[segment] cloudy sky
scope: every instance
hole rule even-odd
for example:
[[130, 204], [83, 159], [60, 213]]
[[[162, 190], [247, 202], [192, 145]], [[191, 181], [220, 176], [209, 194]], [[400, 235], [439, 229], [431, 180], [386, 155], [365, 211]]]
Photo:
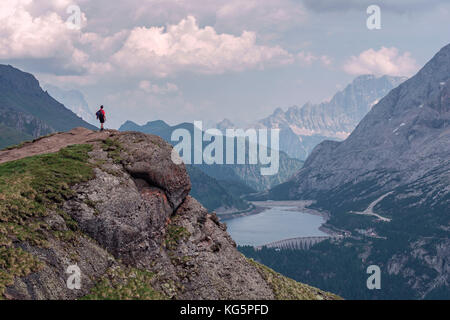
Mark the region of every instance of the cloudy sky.
[[[126, 120], [132, 120], [142, 124], [154, 119], [163, 119], [170, 123], [195, 120], [218, 121], [226, 117], [240, 124], [251, 122], [267, 116], [277, 107], [285, 108], [309, 102], [319, 102], [329, 98], [358, 75], [370, 73], [411, 76], [442, 47], [450, 42], [450, 1], [446, 0], [154, 0], [110, 1], [106, 0], [0, 0], [0, 63], [9, 64], [34, 74], [42, 84], [49, 83], [65, 89], [79, 89], [93, 109], [101, 103], [107, 107], [110, 127], [118, 127]], [[381, 8], [381, 30], [369, 30], [366, 25], [368, 6], [374, 4]], [[80, 28], [76, 28], [78, 20], [73, 5], [80, 7]]]

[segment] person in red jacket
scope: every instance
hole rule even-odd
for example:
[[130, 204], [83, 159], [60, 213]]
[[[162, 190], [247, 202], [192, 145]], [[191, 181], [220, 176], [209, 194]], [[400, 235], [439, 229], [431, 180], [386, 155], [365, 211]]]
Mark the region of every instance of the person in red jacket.
[[97, 111], [96, 115], [98, 120], [100, 121], [101, 125], [101, 131], [105, 130], [104, 129], [104, 123], [106, 120], [106, 116], [103, 105], [101, 105], [100, 108], [101, 109]]

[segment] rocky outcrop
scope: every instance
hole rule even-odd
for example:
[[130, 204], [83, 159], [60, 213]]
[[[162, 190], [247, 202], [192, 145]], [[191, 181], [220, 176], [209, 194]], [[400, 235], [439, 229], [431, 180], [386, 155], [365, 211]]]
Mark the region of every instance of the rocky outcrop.
[[[79, 128], [70, 133], [57, 134], [23, 146], [29, 153], [12, 150], [0, 153], [0, 159], [18, 159], [0, 165], [0, 192], [16, 195], [26, 206], [15, 209], [4, 201], [0, 206], [0, 273], [8, 276], [6, 282], [0, 279], [0, 292], [6, 299], [54, 299], [97, 298], [233, 299], [272, 299], [281, 297], [285, 299], [336, 299], [334, 295], [289, 280], [250, 262], [236, 250], [236, 246], [215, 214], [210, 213], [188, 194], [191, 186], [184, 164], [175, 165], [171, 160], [172, 147], [161, 138], [136, 132], [122, 132], [110, 131], [99, 133]], [[12, 177], [1, 170], [2, 166], [20, 166], [22, 161], [28, 161], [26, 176], [15, 176], [16, 183], [13, 187], [2, 185]], [[80, 269], [81, 289], [71, 291], [66, 284], [68, 278], [67, 267], [75, 265]], [[14, 232], [3, 229], [5, 220], [13, 223], [17, 228], [34, 227], [26, 236], [18, 237]], [[54, 154], [48, 155], [35, 144], [66, 147]], [[16, 270], [8, 256], [23, 256], [25, 269]], [[27, 217], [27, 207], [46, 205], [31, 221]], [[23, 219], [11, 220], [10, 210], [18, 210]], [[42, 173], [48, 183], [41, 184], [33, 179]], [[79, 144], [67, 147], [67, 140], [75, 138]], [[31, 188], [20, 184], [21, 179], [29, 179]], [[33, 157], [19, 159], [17, 155]]]

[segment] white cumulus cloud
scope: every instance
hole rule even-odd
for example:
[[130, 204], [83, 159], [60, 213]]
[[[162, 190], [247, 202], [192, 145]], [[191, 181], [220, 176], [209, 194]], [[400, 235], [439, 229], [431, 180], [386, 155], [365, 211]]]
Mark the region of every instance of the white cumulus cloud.
[[348, 73], [354, 75], [369, 74], [399, 76], [410, 76], [418, 70], [418, 65], [409, 52], [401, 54], [397, 48], [393, 47], [389, 48], [383, 47], [377, 51], [373, 49], [369, 49], [363, 52], [358, 56], [353, 56], [344, 64], [343, 69]]
[[268, 65], [276, 65], [292, 63], [293, 59], [292, 55], [277, 45], [273, 47], [258, 45], [256, 41], [256, 35], [252, 32], [245, 31], [239, 36], [228, 34], [219, 34], [211, 25], [201, 28], [194, 17], [189, 16], [177, 24], [161, 27], [136, 27], [131, 31], [122, 48], [112, 56], [112, 60], [116, 65], [135, 73], [149, 73], [153, 75], [162, 77], [185, 71], [207, 74], [219, 74], [231, 71], [243, 71], [247, 69], [262, 68]]
[[[79, 31], [68, 28], [64, 19], [57, 13], [50, 10], [46, 10], [36, 16], [32, 14], [33, 7], [38, 5], [37, 1], [29, 0], [14, 0], [2, 2], [2, 7], [0, 13], [0, 59], [57, 59], [61, 69], [83, 70], [89, 59], [88, 54], [76, 47], [74, 44], [79, 35]], [[58, 1], [43, 1], [41, 5], [61, 5], [64, 1]], [[83, 14], [81, 17], [85, 23], [85, 18]]]
[[[175, 76], [183, 72], [206, 74], [220, 74], [230, 72], [238, 72], [294, 63], [296, 57], [278, 45], [261, 44], [255, 32], [242, 29], [236, 33], [225, 31], [219, 32], [217, 25], [223, 20], [228, 20], [233, 25], [242, 25], [232, 18], [247, 20], [244, 16], [251, 13], [263, 17], [270, 15], [271, 22], [287, 19], [287, 14], [296, 12], [290, 0], [282, 0], [284, 5], [278, 8], [273, 0], [264, 0], [262, 6], [257, 6], [257, 1], [252, 0], [242, 7], [236, 2], [213, 1], [207, 5], [191, 4], [174, 0], [154, 0], [143, 6], [145, 12], [134, 10], [142, 2], [121, 2], [120, 6], [128, 10], [117, 10], [126, 12], [134, 17], [118, 28], [109, 27], [112, 17], [105, 16], [107, 9], [93, 15], [93, 4], [86, 0], [11, 0], [3, 2], [0, 14], [0, 63], [20, 61], [25, 61], [30, 65], [35, 64], [39, 72], [55, 74], [64, 81], [91, 82], [107, 73], [116, 76], [133, 76], [144, 78]], [[194, 6], [201, 16], [215, 16], [216, 24], [211, 21], [205, 26], [200, 24], [196, 17], [187, 15], [162, 27], [155, 23], [149, 25], [140, 21], [140, 16], [152, 9], [158, 8], [162, 10], [168, 5], [190, 9]], [[80, 5], [82, 17], [82, 29], [70, 29], [66, 22], [71, 13], [67, 9], [76, 2]], [[181, 9], [175, 16], [183, 14]]]
[[44, 16], [37, 18], [33, 17], [26, 9], [26, 6], [30, 5], [33, 1], [14, 1], [5, 3], [6, 7], [2, 2], [2, 10], [0, 16], [0, 58], [4, 59], [9, 57], [20, 58], [32, 57], [37, 58], [44, 58], [55, 55], [57, 50], [69, 44], [67, 35], [69, 30], [64, 27], [64, 21], [55, 13], [50, 13]]

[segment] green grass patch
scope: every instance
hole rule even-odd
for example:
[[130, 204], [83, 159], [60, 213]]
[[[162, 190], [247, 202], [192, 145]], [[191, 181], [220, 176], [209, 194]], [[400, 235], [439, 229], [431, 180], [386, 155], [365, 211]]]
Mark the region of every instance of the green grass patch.
[[121, 144], [117, 140], [109, 138], [107, 138], [107, 139], [103, 141], [102, 149], [108, 153], [108, 157], [112, 159], [115, 164], [120, 164], [122, 160], [121, 156], [121, 152], [124, 150]]
[[184, 227], [178, 226], [174, 224], [169, 224], [167, 228], [167, 230], [165, 238], [165, 244], [167, 249], [171, 250], [175, 250], [177, 247], [180, 241], [189, 238], [190, 234]]
[[96, 215], [96, 216], [100, 214], [100, 212], [97, 208], [97, 204], [101, 202], [102, 201], [93, 201], [89, 199], [85, 199], [84, 202], [86, 205], [94, 210], [94, 215]]
[[154, 274], [150, 272], [133, 268], [124, 269], [119, 267], [108, 269], [104, 277], [91, 289], [91, 293], [80, 299], [85, 300], [161, 300], [168, 299], [163, 294], [153, 289], [152, 285], [152, 281]]
[[45, 265], [37, 259], [32, 255], [19, 248], [0, 246], [0, 299], [3, 294], [6, 287], [14, 284], [15, 277], [25, 276], [40, 269]]
[[[56, 153], [40, 155], [0, 164], [0, 295], [2, 295], [5, 286], [9, 285], [15, 276], [24, 276], [36, 270], [41, 264], [34, 258], [27, 253], [17, 248], [15, 244], [23, 242], [27, 242], [34, 246], [45, 247], [49, 237], [55, 237], [64, 240], [74, 240], [73, 231], [77, 230], [76, 222], [61, 210], [63, 202], [73, 196], [73, 192], [69, 186], [90, 180], [94, 177], [93, 167], [87, 161], [89, 157], [88, 152], [92, 150], [92, 145], [74, 145], [63, 149]], [[62, 216], [70, 230], [66, 232], [52, 232], [43, 219], [51, 209]]]

